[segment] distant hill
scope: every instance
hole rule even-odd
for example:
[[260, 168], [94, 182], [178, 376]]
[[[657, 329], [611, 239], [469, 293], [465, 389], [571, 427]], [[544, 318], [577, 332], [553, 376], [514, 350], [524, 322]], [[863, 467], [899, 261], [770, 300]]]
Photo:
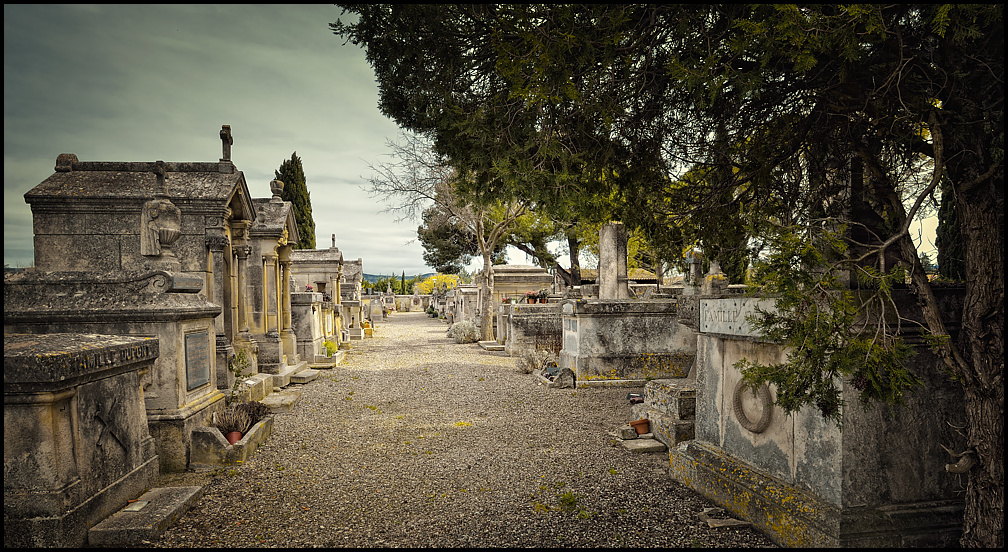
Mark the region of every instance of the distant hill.
[[[379, 279], [384, 278], [391, 276], [402, 277], [401, 271], [398, 275], [394, 275], [386, 274], [379, 275], [364, 273], [363, 276], [363, 281], [371, 283], [376, 283]], [[420, 275], [420, 280], [423, 280], [437, 273], [433, 272], [428, 272]], [[406, 277], [409, 279], [415, 276], [407, 274]]]

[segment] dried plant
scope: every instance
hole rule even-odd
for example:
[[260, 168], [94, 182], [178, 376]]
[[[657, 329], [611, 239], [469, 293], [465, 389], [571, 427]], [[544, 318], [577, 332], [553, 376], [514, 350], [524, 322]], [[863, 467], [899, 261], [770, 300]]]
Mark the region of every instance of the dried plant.
[[249, 427], [246, 429], [251, 429], [252, 426], [260, 421], [267, 416], [271, 414], [271, 410], [263, 403], [256, 401], [250, 401], [246, 402], [238, 403], [234, 406], [236, 409], [244, 411], [249, 420]]
[[251, 426], [250, 418], [247, 412], [243, 409], [233, 406], [226, 408], [219, 414], [215, 413], [213, 417], [212, 425], [220, 430], [222, 434], [226, 435], [229, 433], [236, 431], [244, 434]]
[[544, 349], [528, 349], [522, 353], [518, 363], [522, 373], [529, 374], [538, 369], [544, 369], [551, 364], [557, 364], [557, 355], [550, 350]]

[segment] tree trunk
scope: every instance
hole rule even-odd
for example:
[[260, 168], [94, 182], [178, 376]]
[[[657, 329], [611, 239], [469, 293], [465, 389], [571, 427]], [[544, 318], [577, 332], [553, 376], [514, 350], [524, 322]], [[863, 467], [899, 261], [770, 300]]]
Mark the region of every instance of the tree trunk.
[[493, 292], [492, 259], [490, 253], [487, 251], [483, 253], [484, 266], [481, 275], [480, 289], [482, 306], [481, 313], [481, 341], [494, 341], [493, 322], [494, 317], [497, 306], [493, 301]]
[[997, 202], [996, 183], [989, 180], [980, 184], [974, 193], [957, 193], [957, 204], [965, 250], [966, 288], [962, 326], [958, 346], [965, 360], [964, 373], [956, 373], [964, 383], [968, 446], [975, 449], [976, 465], [968, 473], [968, 483], [965, 498], [964, 531], [961, 543], [965, 547], [987, 547], [1000, 549], [1004, 543], [1003, 507], [1004, 503], [1004, 437], [1003, 433], [1004, 415], [1004, 306], [1003, 219], [1003, 203]]
[[580, 241], [575, 237], [569, 234], [567, 238], [570, 254], [571, 269], [570, 267], [571, 286], [581, 286], [581, 277], [579, 261]]

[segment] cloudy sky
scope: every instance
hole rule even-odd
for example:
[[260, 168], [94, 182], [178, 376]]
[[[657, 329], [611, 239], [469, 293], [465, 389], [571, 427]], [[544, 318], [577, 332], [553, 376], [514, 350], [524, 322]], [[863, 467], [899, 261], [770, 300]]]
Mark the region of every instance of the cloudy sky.
[[4, 265], [27, 266], [33, 262], [31, 212], [22, 195], [53, 173], [57, 154], [74, 153], [81, 161], [216, 161], [221, 157], [220, 125], [230, 124], [234, 139], [232, 158], [254, 197], [270, 197], [269, 182], [282, 162], [294, 152], [301, 158], [311, 199], [319, 247], [329, 247], [332, 233], [345, 258], [361, 258], [368, 274], [428, 273], [416, 235], [417, 222], [395, 222], [395, 216], [381, 213], [388, 205], [368, 195], [365, 186], [372, 166], [389, 160], [387, 141], [399, 139], [398, 127], [378, 111], [375, 77], [360, 48], [346, 44], [327, 27], [340, 17], [340, 8], [330, 5], [287, 6], [253, 5], [90, 6], [4, 5]]
[[[371, 198], [365, 189], [371, 168], [389, 160], [388, 140], [399, 140], [399, 128], [378, 111], [375, 77], [360, 48], [345, 44], [328, 29], [340, 16], [340, 8], [330, 5], [274, 5], [66, 6], [4, 5], [4, 265], [27, 266], [33, 263], [31, 212], [22, 195], [53, 173], [57, 155], [71, 152], [83, 161], [216, 161], [221, 156], [220, 125], [230, 124], [234, 139], [232, 159], [245, 176], [253, 197], [270, 197], [269, 184], [280, 164], [295, 152], [301, 158], [312, 203], [318, 248], [330, 246], [332, 233], [345, 258], [363, 260], [365, 272], [373, 274], [427, 273], [415, 232], [419, 221], [396, 221], [381, 198]], [[913, 230], [921, 251], [933, 253], [933, 220]], [[511, 263], [529, 263], [524, 255], [511, 250]]]

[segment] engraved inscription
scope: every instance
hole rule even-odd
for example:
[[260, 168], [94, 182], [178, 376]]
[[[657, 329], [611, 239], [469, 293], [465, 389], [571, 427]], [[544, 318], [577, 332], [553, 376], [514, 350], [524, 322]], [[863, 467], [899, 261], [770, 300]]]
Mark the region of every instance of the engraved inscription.
[[208, 331], [203, 331], [191, 333], [185, 335], [185, 351], [187, 382], [187, 390], [191, 391], [210, 382], [210, 370], [209, 338]]
[[757, 307], [765, 311], [774, 311], [774, 301], [766, 299], [744, 298], [732, 298], [730, 299], [705, 299], [700, 301], [700, 331], [706, 333], [715, 333], [741, 336], [760, 337], [759, 333], [749, 324], [747, 317], [755, 315]]

